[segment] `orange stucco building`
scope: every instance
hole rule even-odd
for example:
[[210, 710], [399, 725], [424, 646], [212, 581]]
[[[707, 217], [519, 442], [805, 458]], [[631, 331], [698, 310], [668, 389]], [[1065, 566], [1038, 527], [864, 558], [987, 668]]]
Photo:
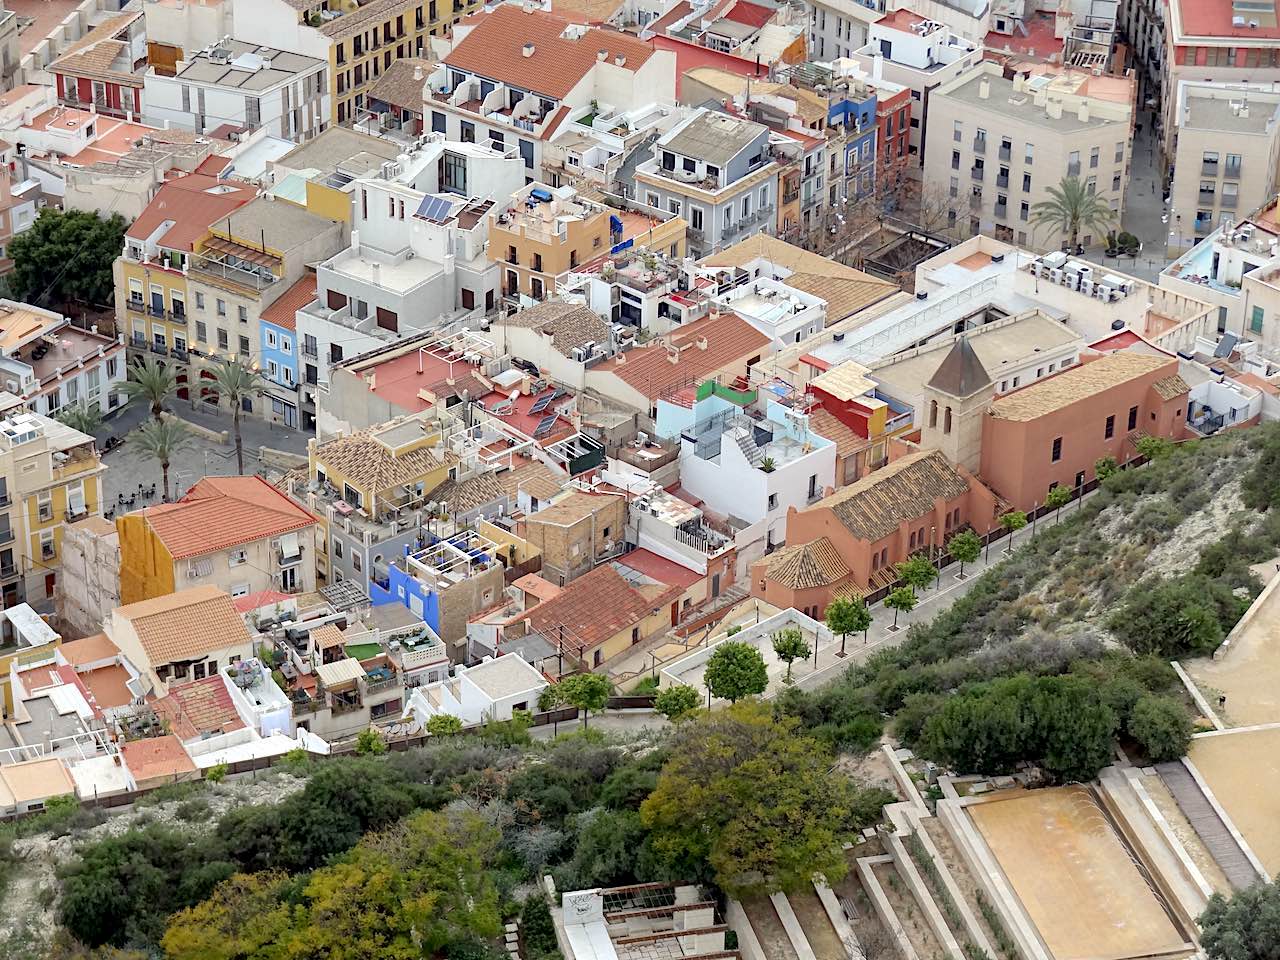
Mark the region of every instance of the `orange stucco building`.
[[1130, 351], [1120, 351], [1092, 359], [1083, 356], [1081, 364], [993, 400], [982, 414], [980, 476], [1016, 509], [1029, 511], [1042, 502], [1051, 486], [1077, 487], [1095, 478], [1095, 462], [1109, 456], [1122, 463], [1136, 456], [1136, 441], [1146, 435], [1178, 440], [1185, 436], [1189, 387], [1179, 374], [1177, 358]]
[[968, 526], [984, 535], [997, 525], [1000, 501], [981, 481], [937, 451], [913, 451], [805, 509], [788, 511], [785, 548], [759, 560], [752, 568], [752, 594], [778, 607], [794, 607], [819, 618], [835, 596], [860, 595], [896, 579], [895, 564], [917, 553], [943, 547], [953, 533]]

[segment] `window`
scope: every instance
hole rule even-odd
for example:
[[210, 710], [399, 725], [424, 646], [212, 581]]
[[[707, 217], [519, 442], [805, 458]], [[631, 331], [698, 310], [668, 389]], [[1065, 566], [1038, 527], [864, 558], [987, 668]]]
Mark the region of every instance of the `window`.
[[677, 199], [672, 198], [668, 200], [668, 209], [671, 214], [679, 216], [681, 209], [681, 202]]
[[1062, 457], [1062, 438], [1058, 437], [1053, 440], [1052, 447], [1051, 462], [1059, 462]]
[[961, 121], [955, 120], [953, 123], [953, 140], [956, 142], [961, 142], [963, 134], [963, 125]]
[[217, 343], [219, 348], [225, 350], [229, 348], [229, 339], [227, 331], [221, 328], [217, 328]]
[[778, 505], [778, 498], [776, 493], [771, 493], [768, 497], [768, 509], [771, 510], [775, 509]]
[[1130, 408], [1128, 415], [1128, 430], [1134, 430], [1136, 427], [1138, 416], [1138, 406], [1134, 406]]
[[355, 572], [362, 572], [362, 556], [359, 551], [352, 553], [352, 567]]
[[226, 316], [226, 302], [220, 298], [216, 298], [216, 314], [221, 317]]
[[1100, 148], [1096, 146], [1091, 148], [1089, 164], [1090, 168], [1097, 168], [1100, 157]]
[[201, 291], [195, 291], [195, 302], [197, 309], [203, 310], [205, 308], [204, 295]]
[[248, 319], [248, 312], [246, 306], [238, 306], [237, 310], [238, 312], [238, 318], [241, 323], [247, 323]]
[[1109, 415], [1105, 420], [1104, 439], [1109, 439], [1113, 438], [1115, 430], [1115, 415]]
[[1030, 204], [1024, 201], [1020, 202], [1019, 215], [1019, 219], [1024, 222], [1029, 220]]
[[1111, 189], [1117, 193], [1121, 188], [1121, 175], [1117, 173], [1113, 175]]
[[229, 551], [228, 560], [229, 567], [235, 567], [247, 563], [247, 552], [242, 549], [238, 550]]
[[239, 336], [239, 353], [246, 357], [250, 355], [250, 345], [249, 338], [245, 336]]
[[332, 552], [335, 559], [340, 560], [343, 558], [343, 550], [342, 541], [335, 537], [333, 540]]
[[274, 331], [267, 329], [265, 333], [266, 341], [268, 348], [276, 349], [278, 344], [276, 335]]
[[690, 222], [692, 230], [701, 231], [703, 228], [703, 211], [700, 207], [690, 206]]
[[1024, 162], [1030, 164], [1034, 162], [1034, 148], [1032, 143], [1025, 143]]
[[1250, 332], [1257, 334], [1261, 334], [1263, 329], [1264, 311], [1262, 307], [1258, 306], [1253, 306], [1251, 311], [1250, 322]]
[[1024, 173], [1022, 180], [1022, 192], [1026, 193], [1030, 193], [1032, 188], [1032, 178], [1030, 173]]
[[199, 343], [207, 343], [207, 328], [204, 321], [196, 321], [196, 338]]

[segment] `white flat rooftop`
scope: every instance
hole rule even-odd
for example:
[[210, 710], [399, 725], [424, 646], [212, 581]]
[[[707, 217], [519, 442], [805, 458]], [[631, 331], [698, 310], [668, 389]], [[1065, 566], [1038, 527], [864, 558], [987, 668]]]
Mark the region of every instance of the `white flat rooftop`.
[[326, 266], [336, 274], [367, 283], [401, 294], [408, 293], [444, 272], [443, 265], [421, 257], [390, 262], [372, 251], [362, 249], [357, 252], [349, 250], [334, 257]]

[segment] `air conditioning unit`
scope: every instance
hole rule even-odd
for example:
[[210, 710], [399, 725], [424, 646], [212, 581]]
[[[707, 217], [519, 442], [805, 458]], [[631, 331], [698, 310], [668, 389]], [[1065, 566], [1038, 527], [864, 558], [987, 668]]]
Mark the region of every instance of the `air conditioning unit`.
[[1085, 295], [1091, 297], [1094, 295], [1094, 285], [1093, 281], [1087, 278], [1081, 278], [1079, 289]]
[[1105, 301], [1110, 301], [1115, 292], [1115, 288], [1106, 284], [1098, 284], [1096, 290], [1098, 299]]
[[1110, 294], [1109, 301], [1112, 302], [1118, 301], [1124, 297], [1125, 293], [1122, 291], [1113, 289]]
[[1063, 285], [1072, 290], [1079, 290], [1080, 278], [1078, 273], [1074, 272], [1064, 272], [1062, 282]]
[[1050, 269], [1049, 274], [1050, 280], [1055, 283], [1062, 283], [1063, 272], [1061, 268], [1055, 268]]
[[1034, 260], [1030, 266], [1030, 271], [1034, 277], [1039, 277], [1044, 276], [1047, 268], [1044, 265], [1041, 260]]

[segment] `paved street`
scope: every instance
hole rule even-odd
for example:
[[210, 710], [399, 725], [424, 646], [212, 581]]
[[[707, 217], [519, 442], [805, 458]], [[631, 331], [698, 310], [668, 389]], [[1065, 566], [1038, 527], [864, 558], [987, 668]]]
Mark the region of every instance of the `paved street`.
[[[211, 416], [203, 412], [192, 411], [189, 404], [174, 402], [169, 405], [170, 410], [185, 421], [210, 430], [228, 431], [228, 444], [218, 444], [197, 435], [176, 455], [170, 469], [171, 483], [180, 495], [203, 476], [234, 475], [236, 471], [234, 442], [231, 438], [232, 421], [229, 414]], [[139, 483], [157, 488], [155, 498], [135, 502], [135, 508], [160, 502], [161, 471], [158, 463], [127, 440], [122, 446], [104, 454], [104, 461], [109, 467], [104, 479], [104, 491], [108, 506], [118, 503], [118, 494], [136, 495]], [[260, 469], [257, 453], [260, 446], [304, 454], [309, 435], [255, 418], [246, 418], [241, 421], [246, 475]], [[104, 423], [97, 435], [100, 450], [107, 436], [125, 437], [151, 414], [145, 409], [126, 409]]]

